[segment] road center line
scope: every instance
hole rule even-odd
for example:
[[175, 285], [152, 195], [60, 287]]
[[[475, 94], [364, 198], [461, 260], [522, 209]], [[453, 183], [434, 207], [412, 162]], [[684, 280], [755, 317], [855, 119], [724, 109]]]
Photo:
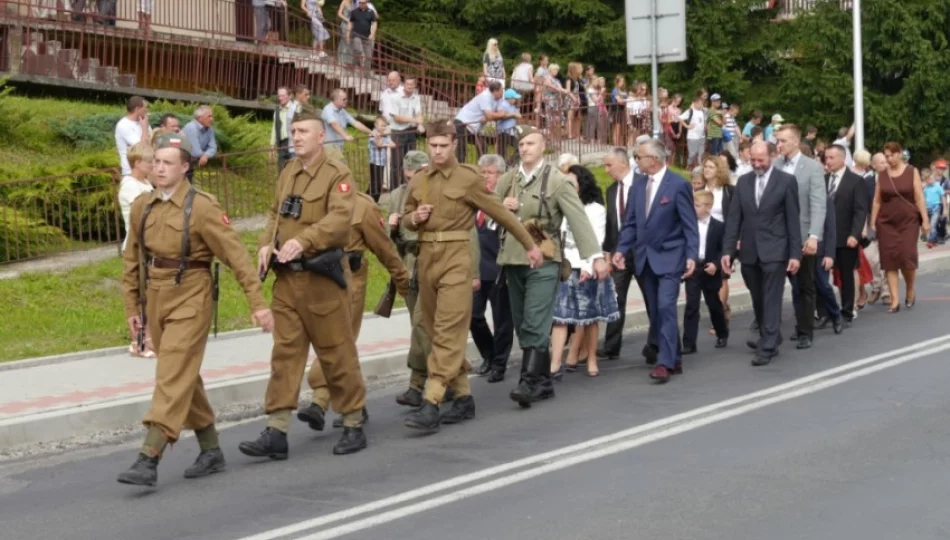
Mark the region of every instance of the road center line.
[[[617, 432], [551, 451], [455, 477], [396, 495], [316, 518], [246, 537], [239, 540], [274, 540], [321, 527], [448, 490], [529, 466], [555, 461], [545, 465], [377, 515], [306, 537], [310, 540], [321, 538], [333, 538], [423, 511], [572, 465], [619, 452], [726, 419], [772, 404], [804, 395], [950, 348], [950, 334], [872, 356], [778, 385]], [[870, 367], [864, 367], [896, 356], [899, 357]], [[854, 372], [834, 377], [849, 371]]]

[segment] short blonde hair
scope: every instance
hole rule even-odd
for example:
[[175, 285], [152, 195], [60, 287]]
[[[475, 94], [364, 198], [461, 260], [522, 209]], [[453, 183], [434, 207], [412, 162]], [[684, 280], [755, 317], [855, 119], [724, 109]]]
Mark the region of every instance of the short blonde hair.
[[146, 160], [151, 160], [154, 154], [153, 148], [150, 144], [143, 142], [139, 142], [128, 149], [127, 154], [127, 159], [130, 167], [134, 167], [139, 161]]
[[704, 190], [705, 191], [698, 191], [693, 193], [693, 197], [695, 202], [700, 202], [705, 203], [711, 206], [714, 202], [714, 197], [712, 193]]
[[855, 164], [861, 167], [866, 167], [870, 166], [871, 162], [871, 155], [869, 151], [863, 149], [859, 150], [853, 154], [853, 160]]

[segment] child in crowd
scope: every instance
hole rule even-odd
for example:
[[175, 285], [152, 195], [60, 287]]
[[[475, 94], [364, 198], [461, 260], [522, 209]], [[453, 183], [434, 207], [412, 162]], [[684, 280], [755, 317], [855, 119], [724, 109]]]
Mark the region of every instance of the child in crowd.
[[682, 354], [691, 354], [697, 351], [697, 339], [700, 315], [700, 296], [704, 297], [717, 338], [715, 348], [726, 347], [729, 334], [723, 307], [719, 295], [723, 280], [720, 264], [723, 250], [724, 223], [711, 217], [711, 212], [714, 202], [714, 195], [708, 191], [698, 191], [693, 193], [694, 199], [694, 206], [697, 214], [699, 234], [699, 258], [694, 274], [685, 281], [686, 300]]
[[942, 207], [944, 190], [931, 173], [929, 169], [923, 169], [920, 174], [924, 180], [925, 184], [923, 192], [928, 213], [932, 226], [931, 231], [927, 240], [928, 244], [934, 244], [941, 240], [938, 236], [938, 224], [942, 215]]
[[369, 193], [377, 203], [380, 196], [384, 189], [384, 182], [387, 163], [390, 149], [397, 148], [389, 136], [387, 120], [382, 116], [377, 116], [374, 122], [374, 129], [368, 141], [370, 160], [370, 180]]

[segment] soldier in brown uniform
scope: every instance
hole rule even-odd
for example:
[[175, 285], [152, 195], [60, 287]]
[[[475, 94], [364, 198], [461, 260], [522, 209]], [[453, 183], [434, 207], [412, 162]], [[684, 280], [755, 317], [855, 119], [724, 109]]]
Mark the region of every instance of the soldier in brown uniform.
[[190, 162], [190, 145], [183, 135], [168, 133], [157, 138], [154, 159], [154, 181], [157, 189], [151, 195], [139, 198], [132, 204], [128, 242], [124, 255], [123, 292], [126, 316], [134, 336], [147, 325], [157, 353], [156, 378], [151, 407], [143, 420], [149, 431], [136, 462], [117, 478], [120, 483], [153, 486], [157, 480], [157, 465], [166, 444], [177, 442], [182, 428], [195, 430], [200, 450], [197, 461], [185, 471], [185, 478], [196, 478], [224, 470], [225, 460], [219, 445], [214, 416], [199, 373], [211, 324], [212, 306], [211, 261], [216, 257], [232, 268], [248, 299], [255, 323], [270, 333], [274, 322], [261, 291], [261, 283], [239, 237], [229, 224], [228, 218], [212, 196], [197, 190], [188, 182], [183, 181]]
[[[364, 255], [367, 247], [387, 269], [396, 284], [397, 291], [403, 298], [407, 297], [409, 289], [409, 274], [387, 232], [380, 208], [369, 195], [357, 192], [354, 197], [355, 202], [349, 237], [345, 250], [347, 257], [346, 261], [352, 273], [349, 282], [351, 326], [354, 340], [358, 339], [363, 318], [369, 264]], [[322, 431], [325, 425], [325, 413], [329, 404], [325, 397], [327, 384], [325, 376], [317, 361], [311, 369], [308, 376], [308, 382], [313, 391], [313, 403], [297, 412], [297, 418], [308, 424], [311, 429]], [[337, 428], [343, 425], [342, 417], [333, 421], [333, 427]], [[364, 406], [363, 413], [363, 423], [369, 419]]]
[[[523, 245], [532, 264], [540, 265], [542, 261], [541, 251], [519, 221], [503, 207], [496, 196], [485, 191], [481, 176], [475, 167], [457, 162], [454, 156], [457, 144], [454, 130], [445, 119], [427, 125], [427, 142], [432, 163], [429, 168], [415, 175], [410, 182], [404, 208], [403, 226], [418, 231], [419, 252], [418, 259], [419, 298], [423, 325], [432, 343], [427, 365], [428, 371], [423, 406], [405, 419], [405, 426], [425, 431], [437, 431], [441, 422], [454, 423], [474, 417], [474, 401], [471, 395], [464, 359], [472, 308], [472, 275], [469, 243], [477, 209], [481, 209], [505, 228]], [[456, 396], [450, 409], [441, 417], [438, 405], [443, 399], [447, 386], [452, 387]]]
[[295, 115], [290, 129], [296, 155], [281, 172], [259, 253], [259, 268], [263, 274], [271, 267], [277, 273], [272, 304], [275, 322], [272, 370], [265, 397], [265, 411], [269, 417], [266, 428], [257, 440], [242, 442], [238, 448], [245, 455], [283, 460], [288, 456], [287, 434], [293, 409], [297, 407], [301, 382], [311, 346], [316, 350], [319, 359], [310, 370], [321, 370], [328, 384], [315, 391], [315, 400], [331, 404], [344, 415], [344, 433], [333, 449], [334, 454], [350, 454], [366, 447], [361, 414], [365, 401], [365, 390], [351, 326], [349, 292], [326, 275], [313, 270], [312, 262], [323, 256], [334, 256], [333, 264], [341, 264], [350, 228], [356, 194], [349, 169], [339, 161], [328, 158], [323, 149], [326, 127], [312, 107], [304, 106]]

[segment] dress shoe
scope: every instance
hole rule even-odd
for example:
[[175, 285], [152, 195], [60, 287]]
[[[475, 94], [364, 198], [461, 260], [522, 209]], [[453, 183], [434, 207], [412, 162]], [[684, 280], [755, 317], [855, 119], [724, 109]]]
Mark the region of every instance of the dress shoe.
[[845, 327], [845, 321], [843, 317], [839, 317], [833, 321], [833, 329], [835, 334], [841, 334]]
[[505, 377], [505, 371], [495, 369], [491, 371], [487, 378], [487, 383], [495, 383], [502, 382]]
[[763, 354], [761, 355], [757, 354], [754, 358], [751, 363], [754, 366], [764, 366], [769, 364], [772, 358], [775, 354], [770, 355], [768, 354]]
[[[333, 422], [333, 427], [337, 429], [343, 427], [343, 418], [340, 414]], [[362, 418], [361, 423], [364, 424], [368, 422], [369, 418], [368, 412], [365, 406], [362, 410]]]
[[755, 351], [757, 351], [759, 347], [757, 341], [749, 340], [746, 343], [747, 347]]
[[469, 395], [460, 397], [454, 400], [448, 410], [441, 414], [441, 422], [444, 424], [456, 424], [466, 420], [475, 418], [475, 405], [473, 397]]
[[728, 338], [726, 337], [720, 337], [722, 338], [717, 338], [715, 346], [715, 348], [723, 348], [727, 347], [728, 342]]
[[853, 324], [853, 319], [844, 318], [843, 321], [843, 328], [846, 329], [851, 328]]
[[664, 366], [660, 365], [654, 368], [651, 372], [649, 376], [650, 378], [659, 384], [663, 384], [669, 382], [671, 375], [670, 371]]
[[608, 352], [602, 349], [598, 349], [596, 353], [598, 360], [615, 360], [619, 359], [619, 353]]
[[150, 457], [143, 454], [139, 453], [136, 460], [130, 468], [118, 475], [117, 480], [119, 483], [143, 486], [154, 486], [157, 481], [157, 467], [159, 460], [157, 457]]
[[300, 421], [307, 423], [310, 428], [317, 431], [322, 431], [325, 426], [325, 411], [318, 405], [314, 403], [310, 403], [308, 406], [298, 411], [297, 416]]
[[683, 346], [681, 353], [684, 355], [696, 354], [697, 350], [695, 346]]
[[867, 304], [871, 304], [872, 305], [876, 303], [882, 296], [882, 289], [873, 290], [867, 300]]
[[406, 427], [428, 433], [434, 433], [439, 431], [441, 420], [439, 408], [438, 406], [428, 401], [424, 401], [423, 405], [416, 411], [412, 413], [405, 419], [404, 424]]
[[268, 457], [274, 460], [286, 460], [289, 453], [289, 447], [286, 434], [272, 427], [267, 427], [255, 441], [247, 441], [239, 443], [239, 449], [243, 454], [253, 457]]
[[658, 360], [658, 349], [646, 343], [643, 348], [641, 354], [645, 358], [648, 365], [655, 365]]
[[672, 375], [679, 375], [683, 374], [683, 367], [681, 362], [677, 362], [671, 372]]
[[213, 449], [201, 451], [193, 465], [186, 469], [184, 473], [184, 477], [190, 479], [203, 477], [215, 473], [224, 471], [226, 468], [226, 464], [223, 452], [219, 447]]
[[819, 329], [826, 329], [829, 324], [832, 323], [832, 318], [828, 316], [824, 316], [816, 322], [815, 327]]
[[414, 408], [420, 407], [422, 403], [422, 395], [420, 390], [411, 387], [402, 394], [395, 398], [397, 404]]
[[362, 427], [344, 427], [343, 432], [340, 439], [334, 447], [332, 451], [334, 455], [345, 455], [355, 453], [367, 447], [367, 440]]
[[491, 364], [488, 360], [483, 360], [482, 364], [473, 372], [479, 376], [483, 376], [487, 374], [491, 371]]
[[916, 302], [916, 296], [912, 299], [905, 299], [905, 307], [909, 309], [913, 308]]
[[802, 350], [811, 348], [812, 344], [812, 339], [808, 336], [803, 334], [799, 336], [797, 345], [796, 346], [797, 349]]

